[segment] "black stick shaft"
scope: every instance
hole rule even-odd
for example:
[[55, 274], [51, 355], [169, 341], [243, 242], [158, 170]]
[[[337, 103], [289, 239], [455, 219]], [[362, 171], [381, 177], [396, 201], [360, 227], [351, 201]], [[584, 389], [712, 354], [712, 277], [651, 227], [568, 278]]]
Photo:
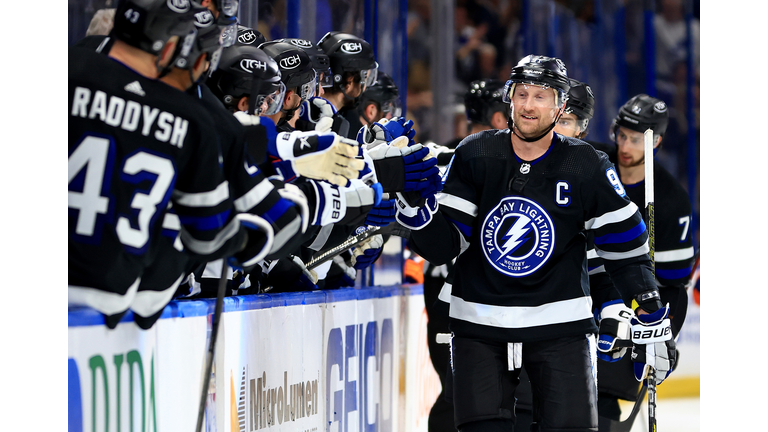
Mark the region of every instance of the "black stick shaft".
[[228, 268], [227, 259], [223, 257], [222, 264], [221, 274], [218, 287], [217, 296], [214, 313], [212, 321], [212, 333], [210, 337], [209, 347], [206, 353], [206, 362], [204, 371], [203, 371], [201, 396], [197, 421], [196, 432], [201, 432], [205, 415], [205, 409], [210, 383], [211, 372], [212, 370], [219, 323], [223, 307], [223, 301], [226, 289]]

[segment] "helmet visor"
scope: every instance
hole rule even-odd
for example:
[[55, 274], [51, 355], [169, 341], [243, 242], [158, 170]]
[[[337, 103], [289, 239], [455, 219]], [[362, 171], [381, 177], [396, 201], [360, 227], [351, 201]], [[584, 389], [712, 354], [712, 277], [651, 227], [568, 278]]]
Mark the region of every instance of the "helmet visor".
[[[399, 99], [393, 99], [386, 101], [381, 104], [381, 109], [384, 116], [391, 119], [392, 118], [401, 117], [402, 111]], [[389, 115], [389, 117], [386, 116]]]
[[281, 110], [286, 92], [286, 86], [281, 82], [280, 81], [270, 84], [263, 84], [269, 87], [268, 88], [265, 93], [260, 94], [256, 96], [256, 115], [272, 115], [277, 114]]
[[363, 91], [368, 88], [375, 84], [377, 77], [378, 64], [377, 62], [373, 68], [369, 69], [360, 71], [361, 82], [363, 87]]
[[231, 16], [236, 16], [237, 14], [239, 5], [237, 0], [219, 0], [220, 12], [226, 15]]
[[317, 82], [317, 76], [316, 72], [311, 80], [301, 85], [299, 89], [301, 100], [303, 102], [315, 96], [316, 92]]
[[525, 83], [519, 83], [507, 81], [502, 99], [506, 103], [510, 103], [519, 107], [524, 106], [529, 106], [535, 108], [544, 108], [559, 109], [564, 101], [560, 92], [547, 86], [543, 86], [539, 84]]
[[219, 42], [222, 47], [226, 48], [234, 45], [236, 40], [237, 34], [237, 22], [224, 26], [223, 25], [223, 30], [221, 34]]
[[224, 48], [220, 47], [210, 54], [209, 60], [210, 62], [208, 72], [209, 77], [218, 67], [220, 61], [221, 55], [223, 49]]

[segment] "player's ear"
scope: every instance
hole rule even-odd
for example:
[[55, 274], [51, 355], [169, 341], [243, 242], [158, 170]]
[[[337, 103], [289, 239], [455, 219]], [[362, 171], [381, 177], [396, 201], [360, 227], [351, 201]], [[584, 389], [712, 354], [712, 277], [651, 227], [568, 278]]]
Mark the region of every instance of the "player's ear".
[[371, 103], [366, 106], [365, 110], [365, 114], [367, 118], [371, 121], [378, 121], [378, 119], [382, 116], [376, 115], [378, 114], [378, 110], [375, 104]]
[[491, 126], [495, 129], [505, 129], [507, 126], [507, 120], [504, 113], [500, 111], [493, 112], [491, 119]]
[[659, 147], [662, 140], [662, 136], [658, 136], [655, 141], [654, 145], [654, 149], [655, 148]]
[[238, 111], [242, 111], [247, 112], [249, 107], [249, 98], [248, 96], [245, 96], [241, 97], [237, 104], [237, 107]]

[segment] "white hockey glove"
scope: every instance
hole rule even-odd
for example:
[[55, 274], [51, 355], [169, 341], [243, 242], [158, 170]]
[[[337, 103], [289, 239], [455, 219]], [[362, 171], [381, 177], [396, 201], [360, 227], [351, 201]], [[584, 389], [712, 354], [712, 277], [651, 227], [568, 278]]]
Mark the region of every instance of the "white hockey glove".
[[656, 370], [655, 381], [657, 385], [663, 382], [674, 368], [676, 360], [676, 347], [672, 335], [671, 323], [669, 317], [669, 305], [666, 306], [650, 314], [640, 315], [631, 319], [631, 332], [633, 347], [631, 358], [634, 363], [634, 371], [635, 377], [639, 382], [646, 378], [650, 367]]
[[633, 315], [632, 311], [628, 308], [620, 301], [614, 303], [608, 303], [604, 304], [599, 314], [599, 333], [597, 341], [597, 355], [599, 359], [608, 362], [615, 362], [621, 359], [625, 354], [627, 350], [627, 345], [620, 346], [622, 341], [630, 341], [630, 320]]
[[277, 157], [283, 161], [290, 161], [291, 168], [299, 175], [312, 179], [325, 180], [340, 186], [349, 185], [349, 180], [360, 178], [360, 173], [365, 167], [364, 161], [356, 159], [360, 151], [356, 142], [342, 137], [334, 133], [320, 134], [313, 132], [306, 132], [297, 131], [289, 133], [285, 132], [278, 135], [274, 152]]
[[376, 234], [352, 249], [352, 254], [351, 263], [354, 268], [358, 270], [362, 270], [372, 265], [381, 254], [384, 242], [382, 235]]
[[389, 143], [400, 137], [407, 137], [406, 145], [410, 146], [415, 144], [413, 140], [416, 132], [413, 128], [414, 124], [412, 120], [406, 120], [400, 117], [389, 120], [385, 118], [373, 123], [370, 127], [364, 126], [358, 131], [357, 137], [357, 141], [366, 148], [370, 149], [384, 143]]
[[396, 214], [395, 217], [398, 223], [413, 230], [420, 230], [427, 226], [432, 221], [433, 215], [437, 212], [439, 205], [435, 195], [434, 194], [426, 198], [424, 205], [420, 206], [413, 202], [420, 198], [415, 192], [405, 193], [397, 192]]
[[333, 117], [337, 112], [334, 106], [327, 100], [321, 97], [315, 97], [303, 102], [300, 109], [299, 117], [304, 120], [315, 125], [314, 130], [318, 132], [330, 132], [333, 124]]
[[289, 183], [284, 183], [284, 187], [276, 189], [282, 198], [292, 202], [299, 209], [300, 209], [302, 225], [302, 233], [305, 233], [309, 223], [309, 208], [307, 199], [301, 189], [294, 185]]

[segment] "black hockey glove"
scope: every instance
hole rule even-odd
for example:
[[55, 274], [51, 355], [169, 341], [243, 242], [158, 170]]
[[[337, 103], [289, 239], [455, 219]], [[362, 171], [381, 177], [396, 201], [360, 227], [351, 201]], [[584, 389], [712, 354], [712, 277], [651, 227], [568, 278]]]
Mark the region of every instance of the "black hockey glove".
[[274, 239], [274, 232], [270, 224], [264, 219], [256, 215], [245, 213], [241, 213], [234, 216], [240, 222], [240, 226], [246, 230], [247, 236], [247, 240], [241, 250], [235, 253], [228, 261], [229, 265], [236, 269], [244, 269], [247, 273], [256, 265], [266, 257], [272, 247]]

